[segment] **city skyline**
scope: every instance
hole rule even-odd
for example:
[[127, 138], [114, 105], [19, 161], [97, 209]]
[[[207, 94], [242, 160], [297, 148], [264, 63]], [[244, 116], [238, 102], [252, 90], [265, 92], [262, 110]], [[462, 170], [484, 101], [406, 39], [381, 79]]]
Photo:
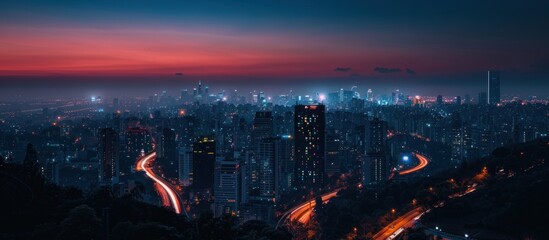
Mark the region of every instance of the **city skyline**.
[[549, 229], [543, 221], [549, 211], [549, 30], [549, 1], [369, 1], [357, 0], [341, 1], [237, 0], [233, 1], [119, 0], [76, 1], [8, 0], [0, 2], [0, 213], [0, 239], [103, 240], [154, 239], [291, 240], [424, 240], [549, 239]]
[[99, 1], [92, 3], [54, 1], [46, 3], [39, 1], [28, 0], [2, 3], [0, 31], [4, 33], [0, 43], [0, 83], [8, 89], [34, 88], [54, 90], [66, 87], [103, 89], [113, 87], [148, 88], [160, 85], [175, 87], [201, 80], [223, 87], [246, 87], [253, 84], [283, 91], [281, 85], [298, 90], [313, 83], [325, 88], [357, 85], [367, 88], [397, 87], [425, 91], [417, 94], [447, 94], [473, 93], [473, 89], [484, 85], [484, 73], [489, 70], [502, 71], [502, 94], [547, 95], [541, 88], [548, 87], [549, 67], [549, 49], [544, 45], [549, 39], [549, 34], [541, 30], [548, 17], [543, 10], [548, 7], [546, 2], [536, 1], [523, 4], [506, 1], [494, 5], [490, 3], [440, 3], [436, 2], [412, 3], [397, 1], [393, 3], [373, 3], [354, 1], [343, 4], [324, 2], [313, 4], [298, 2], [283, 4], [239, 1], [228, 4], [211, 2], [186, 4], [168, 1], [163, 4], [153, 4], [146, 1], [119, 2]]

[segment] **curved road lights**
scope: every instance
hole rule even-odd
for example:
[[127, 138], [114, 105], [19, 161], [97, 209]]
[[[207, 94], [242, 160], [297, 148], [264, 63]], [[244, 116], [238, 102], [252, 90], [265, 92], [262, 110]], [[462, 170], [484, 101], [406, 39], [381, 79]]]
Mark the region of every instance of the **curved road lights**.
[[143, 157], [142, 158], [138, 163], [139, 168], [137, 169], [140, 170], [145, 171], [146, 175], [162, 187], [162, 188], [168, 195], [171, 202], [171, 204], [174, 209], [175, 213], [180, 214], [181, 212], [181, 206], [179, 202], [179, 200], [175, 192], [166, 184], [160, 178], [155, 175], [153, 171], [149, 168], [147, 166], [148, 161], [152, 159], [156, 156], [156, 152], [153, 152]]

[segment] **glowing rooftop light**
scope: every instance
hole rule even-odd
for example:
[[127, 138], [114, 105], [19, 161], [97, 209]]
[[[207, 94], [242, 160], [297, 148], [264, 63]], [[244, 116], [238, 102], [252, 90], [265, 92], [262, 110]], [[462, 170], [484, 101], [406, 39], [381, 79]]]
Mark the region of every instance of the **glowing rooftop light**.
[[327, 98], [326, 97], [324, 94], [320, 94], [319, 96], [319, 100], [322, 101], [323, 101]]

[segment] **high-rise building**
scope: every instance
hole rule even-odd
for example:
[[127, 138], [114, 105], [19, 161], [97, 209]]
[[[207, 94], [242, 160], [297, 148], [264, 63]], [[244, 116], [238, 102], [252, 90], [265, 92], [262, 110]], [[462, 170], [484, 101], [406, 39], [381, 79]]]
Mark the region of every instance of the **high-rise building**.
[[188, 186], [192, 184], [192, 163], [193, 165], [192, 159], [193, 153], [192, 149], [192, 145], [190, 146], [180, 146], [177, 148], [178, 152], [179, 169], [179, 182], [185, 186]]
[[169, 128], [164, 128], [161, 135], [157, 149], [157, 162], [159, 163], [162, 173], [165, 178], [172, 179], [177, 179], [179, 175], [178, 170], [178, 164], [177, 151], [176, 146], [177, 148], [175, 137], [176, 135], [174, 130]]
[[295, 105], [294, 123], [295, 141], [294, 140], [295, 152], [295, 186], [299, 188], [312, 188], [322, 186], [324, 175], [325, 153], [325, 127], [326, 123], [325, 114], [325, 105]]
[[442, 95], [438, 95], [436, 99], [436, 105], [440, 106], [443, 105], [443, 99]]
[[200, 138], [193, 143], [192, 168], [192, 186], [195, 191], [208, 190], [213, 190], [214, 180], [214, 171], [216, 158], [216, 154], [215, 141], [212, 137], [206, 136]]
[[387, 181], [389, 174], [389, 161], [387, 151], [387, 122], [381, 120], [377, 118], [374, 118], [365, 125], [365, 149], [366, 153], [365, 163], [363, 164], [364, 176], [364, 184], [373, 185], [379, 185], [383, 184]]
[[339, 137], [335, 130], [328, 132], [326, 139], [326, 151], [325, 170], [326, 174], [330, 175], [335, 174], [340, 172], [341, 168], [341, 156], [342, 158], [341, 149], [341, 142]]
[[264, 138], [259, 145], [256, 154], [256, 160], [259, 166], [258, 173], [259, 192], [259, 196], [266, 199], [276, 199], [279, 193], [278, 188], [278, 179], [279, 171], [278, 153], [277, 149], [278, 149], [279, 138]]
[[241, 180], [242, 182], [240, 163], [236, 159], [230, 160], [224, 160], [226, 159], [221, 157], [217, 159], [215, 166], [215, 178], [214, 182], [215, 187], [214, 212], [214, 216], [220, 216], [224, 214], [236, 214], [238, 210], [238, 207], [241, 202]]
[[151, 137], [146, 129], [137, 127], [133, 127], [126, 130], [124, 134], [125, 141], [123, 162], [120, 163], [120, 166], [122, 174], [129, 174], [132, 167], [134, 166], [137, 159], [142, 153], [147, 153], [152, 150], [152, 141]]
[[456, 112], [452, 114], [451, 119], [451, 160], [455, 163], [460, 163], [463, 158], [463, 141], [462, 122], [461, 117], [459, 113]]
[[491, 105], [495, 105], [499, 103], [500, 101], [500, 72], [496, 71], [488, 71], [488, 104]]
[[259, 179], [260, 163], [258, 157], [256, 156], [259, 152], [260, 145], [264, 139], [272, 137], [274, 133], [273, 120], [272, 112], [268, 111], [261, 111], [255, 113], [254, 122], [252, 127], [251, 138], [251, 153], [252, 155], [249, 159], [248, 167], [249, 175], [249, 181], [250, 181], [248, 185], [251, 189], [256, 190], [259, 188]]
[[459, 106], [462, 104], [462, 100], [461, 96], [456, 96], [455, 100], [455, 104]]
[[373, 93], [372, 89], [368, 89], [367, 92], [366, 96], [366, 100], [370, 102], [373, 102], [374, 98], [373, 97]]
[[118, 183], [119, 179], [119, 156], [118, 135], [114, 129], [110, 128], [105, 128], [100, 130], [99, 145], [99, 151], [100, 169], [99, 180], [102, 185], [110, 185]]
[[262, 139], [272, 137], [274, 132], [273, 121], [273, 117], [272, 112], [268, 111], [260, 111], [255, 114], [253, 126], [252, 131], [252, 144], [258, 144], [260, 143]]
[[34, 147], [31, 143], [28, 143], [27, 145], [25, 157], [22, 164], [29, 168], [38, 168], [39, 166], [39, 159], [37, 150]]
[[277, 150], [278, 156], [278, 170], [280, 174], [278, 176], [278, 182], [280, 191], [284, 191], [288, 190], [292, 187], [294, 175], [294, 170], [295, 166], [294, 159], [294, 140], [292, 136], [288, 135], [280, 135], [280, 141], [279, 146]]
[[113, 112], [112, 126], [113, 130], [117, 131], [115, 132], [120, 132], [122, 126], [121, 117], [121, 113], [122, 112], [118, 111], [114, 113]]

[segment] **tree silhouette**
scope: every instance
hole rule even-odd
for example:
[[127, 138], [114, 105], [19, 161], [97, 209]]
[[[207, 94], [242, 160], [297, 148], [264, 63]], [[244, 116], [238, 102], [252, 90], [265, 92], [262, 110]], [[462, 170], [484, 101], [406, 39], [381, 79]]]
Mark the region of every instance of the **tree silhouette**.
[[101, 231], [101, 221], [96, 215], [95, 211], [87, 205], [80, 205], [71, 210], [68, 217], [61, 222], [61, 228], [58, 237], [58, 239], [62, 240], [67, 239], [67, 240], [78, 239], [86, 240], [99, 239]]

